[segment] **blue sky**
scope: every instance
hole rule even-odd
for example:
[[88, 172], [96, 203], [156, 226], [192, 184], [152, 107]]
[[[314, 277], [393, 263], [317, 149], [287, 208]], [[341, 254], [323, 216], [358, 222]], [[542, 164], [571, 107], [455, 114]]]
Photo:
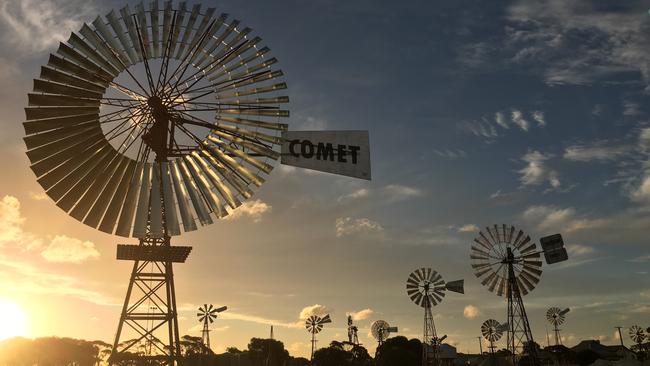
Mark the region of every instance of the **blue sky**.
[[[201, 332], [192, 318], [194, 306], [206, 302], [229, 305], [230, 314], [220, 321], [214, 340], [221, 349], [227, 345], [245, 346], [249, 337], [267, 335], [269, 323], [280, 324], [275, 333], [295, 354], [305, 354], [309, 335], [297, 324], [300, 312], [326, 307], [336, 321], [322, 333], [321, 344], [345, 337], [345, 313], [371, 309], [358, 315], [364, 343], [373, 344], [366, 334], [372, 321], [381, 318], [399, 326], [405, 336], [419, 336], [421, 312], [405, 295], [404, 283], [411, 270], [424, 266], [439, 270], [447, 280], [466, 279], [466, 295], [451, 294], [435, 309], [437, 326], [463, 351], [476, 351], [480, 323], [487, 318], [505, 319], [505, 303], [479, 285], [469, 266], [469, 244], [479, 228], [494, 223], [513, 223], [536, 238], [562, 231], [571, 257], [566, 263], [545, 267], [539, 287], [525, 298], [536, 339], [544, 340], [544, 313], [549, 306], [571, 307], [564, 333], [569, 345], [589, 336], [614, 344], [614, 325], [627, 326], [647, 320], [650, 309], [649, 251], [646, 232], [650, 219], [650, 121], [648, 117], [650, 16], [643, 2], [535, 1], [449, 2], [319, 1], [239, 1], [203, 2], [241, 20], [265, 40], [285, 72], [291, 100], [291, 129], [365, 129], [370, 130], [373, 180], [369, 182], [279, 166], [239, 215], [178, 239], [195, 247], [189, 262], [176, 270], [179, 303], [184, 305], [180, 331]], [[25, 158], [21, 123], [31, 82], [58, 43], [83, 24], [125, 2], [49, 1], [0, 1], [0, 74], [3, 129], [0, 139], [6, 177], [0, 183], [2, 202], [0, 279], [25, 283], [21, 288], [0, 285], [0, 296], [21, 304], [29, 316], [32, 337], [51, 334], [111, 340], [130, 265], [114, 261], [114, 244], [124, 241], [91, 229], [66, 216], [48, 199], [44, 199]], [[36, 300], [49, 305], [46, 314], [37, 312]], [[70, 323], [73, 308], [78, 316], [87, 320]], [[59, 248], [59, 257], [48, 256], [48, 248]]]

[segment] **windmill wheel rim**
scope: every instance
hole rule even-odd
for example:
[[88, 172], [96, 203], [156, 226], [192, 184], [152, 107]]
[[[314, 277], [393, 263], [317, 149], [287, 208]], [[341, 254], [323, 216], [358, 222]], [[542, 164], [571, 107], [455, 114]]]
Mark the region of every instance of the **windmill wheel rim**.
[[[275, 68], [276, 60], [249, 29], [221, 14], [198, 13], [193, 26], [181, 23], [173, 32], [161, 20], [155, 30], [152, 25], [154, 12], [160, 19], [172, 13], [189, 18], [190, 12], [184, 9], [160, 9], [152, 2], [153, 9], [138, 8], [133, 12], [126, 6], [119, 11], [123, 16], [98, 17], [90, 24], [85, 24], [53, 53], [28, 96], [25, 123], [27, 155], [39, 183], [60, 208], [79, 221], [98, 230], [124, 237], [173, 236], [208, 225], [240, 206], [243, 201], [252, 197], [253, 189], [262, 185], [279, 156], [280, 133], [288, 128], [281, 120], [290, 114], [282, 106], [290, 100], [284, 94], [283, 72]], [[202, 92], [187, 88], [154, 85], [146, 75], [135, 75], [133, 85], [116, 84], [117, 78], [126, 75], [136, 66], [146, 64], [151, 66], [160, 60], [182, 60], [205, 72], [183, 83], [183, 66], [167, 72], [179, 76], [178, 85], [188, 86], [206, 74], [195, 86], [206, 80], [204, 87], [209, 93], [196, 99]], [[159, 140], [170, 131], [160, 130], [165, 123], [175, 126], [170, 135], [185, 133], [196, 146], [187, 148], [171, 143], [168, 149]], [[164, 158], [169, 161], [149, 160], [138, 154], [135, 159], [127, 155], [127, 141]], [[123, 116], [102, 112], [108, 107], [133, 111]], [[205, 133], [194, 139], [188, 126], [203, 128]], [[202, 112], [214, 115], [214, 122], [203, 123]], [[157, 194], [162, 195], [160, 204], [147, 198]], [[112, 142], [125, 136], [131, 138], [114, 146]], [[168, 218], [163, 224], [159, 212], [164, 210]], [[152, 221], [151, 233], [147, 233], [146, 221]], [[179, 156], [167, 156], [167, 150], [175, 151]], [[136, 89], [137, 81], [145, 87]], [[215, 38], [225, 36], [219, 44]], [[215, 37], [206, 37], [214, 30]], [[129, 30], [121, 34], [116, 29]]]

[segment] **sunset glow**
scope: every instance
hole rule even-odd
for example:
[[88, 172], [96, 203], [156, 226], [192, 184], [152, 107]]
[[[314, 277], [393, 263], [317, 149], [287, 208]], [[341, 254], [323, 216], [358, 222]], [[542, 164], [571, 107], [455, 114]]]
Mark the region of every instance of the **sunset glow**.
[[0, 298], [0, 340], [18, 336], [27, 336], [27, 318], [23, 310], [16, 304], [10, 301]]

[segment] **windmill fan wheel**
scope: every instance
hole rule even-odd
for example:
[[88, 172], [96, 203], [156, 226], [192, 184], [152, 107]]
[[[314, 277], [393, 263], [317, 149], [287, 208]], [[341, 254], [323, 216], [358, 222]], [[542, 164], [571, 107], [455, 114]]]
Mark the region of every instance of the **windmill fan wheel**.
[[502, 336], [503, 332], [501, 328], [501, 324], [494, 319], [487, 319], [481, 326], [481, 332], [484, 338], [489, 341], [492, 342], [498, 341]]
[[390, 327], [389, 323], [383, 320], [376, 320], [371, 326], [371, 334], [377, 341], [382, 342], [389, 338], [390, 334]]
[[629, 335], [632, 340], [636, 343], [638, 344], [642, 344], [643, 343], [646, 336], [644, 330], [640, 326], [636, 325], [633, 325], [629, 330]]
[[140, 2], [132, 12], [128, 5], [82, 26], [48, 58], [28, 97], [24, 138], [31, 167], [48, 196], [62, 209], [77, 220], [107, 233], [136, 238], [172, 236], [197, 229], [197, 224], [208, 225], [225, 216], [253, 195], [252, 187], [260, 187], [280, 155], [281, 133], [289, 127], [281, 121], [290, 114], [282, 106], [290, 100], [284, 93], [287, 86], [268, 47], [238, 20], [197, 4], [190, 9], [182, 1], [175, 8], [169, 0], [159, 9], [159, 1], [152, 1], [147, 9]]
[[471, 247], [470, 260], [475, 274], [484, 286], [499, 296], [507, 295], [508, 291], [509, 265], [512, 263], [514, 279], [521, 294], [525, 295], [534, 289], [540, 278], [542, 271], [542, 263], [540, 259], [540, 254], [535, 243], [531, 241], [531, 238], [522, 231], [517, 229], [513, 226], [503, 224], [486, 227], [485, 232], [481, 231]]

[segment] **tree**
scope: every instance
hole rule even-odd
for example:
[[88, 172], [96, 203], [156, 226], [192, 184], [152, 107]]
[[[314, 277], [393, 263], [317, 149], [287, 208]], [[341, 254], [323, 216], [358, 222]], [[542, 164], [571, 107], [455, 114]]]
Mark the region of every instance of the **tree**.
[[288, 351], [286, 351], [282, 342], [272, 339], [252, 338], [248, 345], [248, 353], [250, 358], [254, 365], [275, 366], [282, 366], [290, 357]]
[[377, 356], [375, 361], [377, 366], [391, 366], [395, 365], [406, 366], [417, 366], [421, 364], [422, 344], [419, 340], [415, 339], [408, 340], [406, 337], [400, 336], [387, 339], [378, 350]]
[[347, 351], [337, 345], [333, 344], [328, 347], [319, 349], [314, 352], [313, 361], [313, 366], [349, 366], [349, 356]]

